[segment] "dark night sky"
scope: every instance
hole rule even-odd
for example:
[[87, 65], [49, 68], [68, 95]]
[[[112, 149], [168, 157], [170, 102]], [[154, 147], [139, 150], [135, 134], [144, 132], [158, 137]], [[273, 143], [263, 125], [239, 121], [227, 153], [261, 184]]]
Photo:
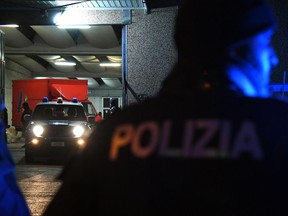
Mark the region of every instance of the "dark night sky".
[[275, 67], [273, 73], [271, 77], [271, 82], [274, 83], [283, 83], [283, 76], [285, 70], [287, 72], [286, 77], [286, 81], [284, 82], [288, 83], [288, 0], [269, 0], [269, 1], [274, 9], [279, 22], [279, 26], [273, 40], [273, 44], [278, 55], [279, 59], [279, 63], [277, 67]]

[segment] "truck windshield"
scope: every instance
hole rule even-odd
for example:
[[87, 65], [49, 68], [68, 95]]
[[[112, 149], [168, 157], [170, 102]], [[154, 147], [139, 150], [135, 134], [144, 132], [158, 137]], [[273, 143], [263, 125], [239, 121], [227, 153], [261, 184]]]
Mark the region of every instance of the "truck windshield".
[[61, 120], [80, 121], [87, 121], [86, 116], [83, 107], [79, 106], [63, 105], [40, 105], [36, 106], [32, 116], [33, 121], [34, 120]]

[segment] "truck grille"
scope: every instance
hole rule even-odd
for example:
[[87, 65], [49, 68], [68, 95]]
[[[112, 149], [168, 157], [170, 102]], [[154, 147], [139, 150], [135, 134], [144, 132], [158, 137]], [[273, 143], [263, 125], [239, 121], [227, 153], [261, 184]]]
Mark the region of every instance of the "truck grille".
[[72, 132], [73, 128], [72, 126], [62, 125], [55, 125], [51, 126], [51, 125], [48, 127], [46, 127], [43, 135], [44, 137], [48, 137], [63, 138], [70, 137], [68, 138], [74, 137], [73, 130]]

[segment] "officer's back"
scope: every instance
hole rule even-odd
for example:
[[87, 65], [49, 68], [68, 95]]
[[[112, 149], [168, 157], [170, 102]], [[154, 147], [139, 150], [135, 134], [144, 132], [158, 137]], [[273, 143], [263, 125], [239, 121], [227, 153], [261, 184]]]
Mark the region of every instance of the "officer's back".
[[288, 106], [286, 102], [269, 97], [269, 80], [271, 71], [279, 62], [271, 44], [271, 38], [275, 30], [276, 22], [269, 6], [262, 0], [186, 0], [180, 8], [176, 23], [175, 40], [179, 53], [179, 61], [165, 80], [158, 95], [140, 103], [125, 108], [118, 114], [100, 123], [89, 139], [89, 143], [80, 156], [66, 166], [63, 172], [63, 183], [48, 208], [45, 215], [77, 214], [122, 215], [237, 215], [287, 215], [286, 202], [288, 198], [288, 175], [286, 171], [288, 167]]

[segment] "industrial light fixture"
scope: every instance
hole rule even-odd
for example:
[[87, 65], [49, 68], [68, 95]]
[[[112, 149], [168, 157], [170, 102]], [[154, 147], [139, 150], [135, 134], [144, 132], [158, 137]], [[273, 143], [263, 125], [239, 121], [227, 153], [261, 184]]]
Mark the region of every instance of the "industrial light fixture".
[[58, 28], [63, 29], [88, 29], [92, 26], [86, 25], [57, 25]]
[[58, 61], [60, 62], [54, 62], [55, 65], [62, 66], [74, 66], [77, 64], [74, 62], [62, 62]]
[[12, 27], [15, 28], [20, 26], [16, 24], [15, 24], [3, 24], [5, 25], [0, 25], [0, 27]]
[[58, 28], [65, 29], [88, 29], [92, 26], [86, 24], [85, 18], [78, 15], [77, 17], [74, 12], [70, 10], [66, 10], [56, 14], [53, 20], [53, 21], [57, 26]]
[[121, 63], [116, 63], [110, 62], [112, 63], [100, 63], [99, 65], [103, 67], [117, 67], [121, 66]]

